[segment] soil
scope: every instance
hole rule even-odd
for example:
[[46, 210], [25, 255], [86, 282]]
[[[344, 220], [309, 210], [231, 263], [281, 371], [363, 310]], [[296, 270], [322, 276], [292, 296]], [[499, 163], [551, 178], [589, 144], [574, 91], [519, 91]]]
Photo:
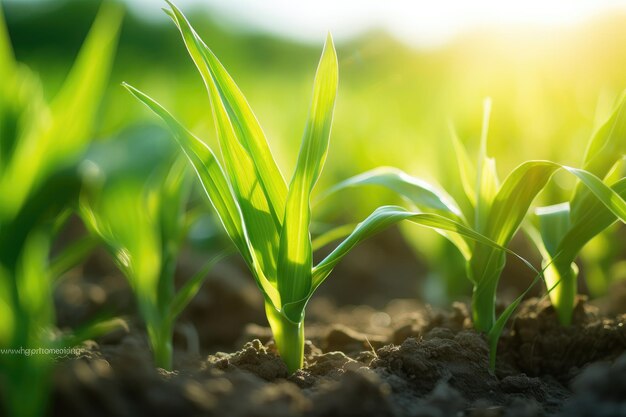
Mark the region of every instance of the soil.
[[[174, 372], [166, 372], [153, 366], [142, 326], [130, 320], [130, 328], [85, 344], [79, 357], [60, 359], [55, 371], [50, 411], [51, 416], [264, 416], [378, 416], [626, 416], [626, 305], [601, 308], [579, 299], [573, 326], [559, 327], [553, 310], [545, 299], [527, 299], [501, 339], [496, 372], [488, 371], [488, 346], [483, 336], [472, 330], [467, 305], [457, 302], [449, 309], [437, 309], [412, 300], [395, 299], [379, 310], [366, 306], [336, 306], [333, 300], [322, 297], [314, 298], [308, 308], [305, 368], [291, 375], [277, 354], [268, 328], [264, 326], [258, 296], [247, 292], [243, 281], [231, 278], [228, 284], [212, 279], [187, 311], [176, 331]], [[94, 291], [90, 283], [82, 283], [82, 290], [74, 289], [84, 303]], [[227, 318], [219, 309], [230, 304], [233, 317]], [[222, 347], [229, 348], [231, 353], [215, 351]], [[60, 295], [59, 305], [68, 308]], [[237, 302], [241, 311], [231, 308]], [[78, 285], [71, 280], [63, 285]]]

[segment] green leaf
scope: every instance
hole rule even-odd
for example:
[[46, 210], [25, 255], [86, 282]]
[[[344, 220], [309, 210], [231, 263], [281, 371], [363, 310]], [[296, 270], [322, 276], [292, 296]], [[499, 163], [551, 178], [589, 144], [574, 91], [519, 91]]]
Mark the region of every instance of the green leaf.
[[491, 100], [486, 98], [484, 105], [483, 122], [477, 168], [476, 189], [476, 201], [475, 210], [474, 229], [483, 233], [486, 229], [488, 220], [491, 217], [490, 212], [493, 200], [498, 192], [499, 186], [495, 163], [495, 159], [487, 157], [487, 142], [489, 122], [491, 110]]
[[107, 5], [103, 7], [81, 49], [77, 59], [63, 85], [50, 107], [36, 99], [31, 99], [28, 117], [31, 117], [16, 145], [11, 159], [4, 168], [4, 174], [0, 179], [0, 195], [8, 195], [0, 211], [0, 216], [10, 217], [18, 211], [32, 190], [58, 167], [72, 161], [85, 147], [91, 138], [91, 131], [99, 104], [106, 86], [115, 51], [122, 13], [121, 7]]
[[411, 176], [399, 169], [392, 167], [379, 167], [347, 179], [333, 186], [325, 192], [323, 198], [346, 188], [367, 185], [377, 185], [382, 186], [402, 196], [418, 207], [422, 210], [431, 210], [436, 213], [448, 216], [452, 215], [464, 220], [463, 215], [453, 199], [442, 190], [432, 185], [427, 182]]
[[[584, 170], [565, 166], [560, 166], [564, 169], [578, 178], [582, 184], [583, 184], [619, 219], [623, 222], [626, 222], [626, 202], [620, 194], [607, 185], [599, 178], [593, 174]], [[571, 216], [575, 218], [574, 212]]]
[[144, 104], [165, 122], [174, 135], [177, 142], [194, 168], [208, 197], [216, 211], [228, 234], [244, 257], [249, 261], [247, 246], [244, 236], [244, 229], [239, 207], [233, 196], [230, 185], [215, 155], [207, 145], [188, 131], [165, 109], [150, 97], [128, 84], [122, 84], [140, 101]]
[[[486, 236], [503, 246], [507, 245], [523, 220], [530, 205], [536, 196], [545, 186], [555, 171], [561, 168], [574, 175], [583, 182], [602, 203], [618, 215], [626, 208], [624, 200], [594, 175], [582, 170], [565, 166], [548, 161], [530, 161], [520, 165], [509, 175], [494, 199], [485, 231]], [[475, 324], [482, 330], [489, 331], [493, 324], [494, 316], [493, 308], [486, 306], [493, 302], [499, 278], [506, 261], [504, 253], [496, 248], [482, 245], [475, 248], [470, 261], [469, 277], [475, 285], [473, 300], [474, 311], [481, 309], [479, 314], [474, 314]]]
[[551, 162], [537, 161], [528, 161], [515, 168], [504, 181], [502, 185], [493, 199], [489, 217], [486, 223], [485, 234], [501, 245], [507, 245], [519, 227], [534, 199], [545, 186], [553, 174], [560, 166]]
[[91, 235], [87, 235], [73, 243], [63, 249], [61, 253], [50, 262], [48, 269], [48, 276], [54, 281], [61, 277], [66, 272], [83, 262], [92, 252], [97, 247], [98, 239]]
[[[26, 332], [27, 337], [36, 339], [38, 337], [30, 333], [35, 333], [35, 329], [46, 328], [51, 324], [53, 315], [52, 287], [47, 279], [46, 271], [47, 261], [51, 242], [48, 236], [41, 230], [34, 230], [26, 239], [18, 266], [16, 270], [15, 287], [19, 301], [19, 306], [15, 306], [21, 311], [23, 325], [25, 320], [32, 321], [32, 328], [28, 329], [23, 328], [17, 330]], [[39, 340], [28, 340], [28, 342], [36, 342]]]
[[465, 147], [458, 136], [454, 128], [450, 126], [454, 154], [456, 161], [456, 169], [459, 181], [462, 186], [463, 192], [463, 196], [458, 196], [457, 200], [460, 204], [460, 207], [463, 212], [466, 219], [475, 219], [476, 196], [475, 183], [477, 176], [476, 168], [472, 164]]
[[218, 263], [231, 254], [232, 254], [232, 250], [226, 250], [219, 253], [210, 259], [195, 275], [191, 277], [177, 293], [170, 306], [170, 311], [169, 318], [173, 321], [184, 309], [195, 296], [198, 292], [207, 276], [208, 272]]
[[[174, 161], [166, 175], [155, 175], [150, 180], [161, 183], [148, 187], [151, 191], [151, 200], [158, 202], [158, 212], [160, 233], [163, 238], [161, 251], [164, 255], [164, 269], [174, 272], [181, 242], [185, 236], [186, 230], [186, 209], [191, 191], [191, 177], [187, 175], [188, 160], [182, 155]], [[167, 271], [165, 275], [171, 275]]]
[[[400, 195], [417, 207], [421, 211], [427, 211], [436, 213], [466, 225], [464, 217], [452, 198], [443, 191], [422, 180], [415, 178], [396, 168], [380, 167], [352, 177], [337, 184], [324, 194], [324, 197], [332, 193], [336, 193], [346, 188], [368, 185], [376, 185], [384, 187]], [[464, 257], [469, 258], [470, 244], [462, 235], [438, 231], [455, 244]]]
[[351, 233], [356, 226], [356, 224], [346, 224], [331, 229], [326, 231], [313, 239], [311, 244], [313, 253], [314, 252], [322, 248], [332, 242], [346, 237]]
[[74, 347], [87, 340], [100, 337], [121, 329], [129, 330], [128, 323], [120, 317], [115, 317], [113, 318], [96, 320], [83, 326], [78, 329], [74, 330], [71, 334], [61, 338], [57, 344], [61, 347]]
[[547, 264], [540, 273], [537, 274], [531, 283], [514, 301], [509, 304], [497, 319], [487, 335], [490, 349], [489, 354], [489, 358], [490, 370], [495, 371], [497, 348], [498, 342], [506, 324], [517, 308], [534, 286], [538, 283], [550, 264]]
[[583, 169], [601, 178], [605, 176], [613, 166], [617, 160], [621, 158], [626, 152], [626, 92], [624, 92], [621, 97], [618, 105], [610, 117], [597, 131], [590, 142], [585, 154]]
[[[626, 153], [626, 92], [624, 92], [617, 107], [609, 118], [597, 131], [592, 138], [585, 153], [583, 169], [603, 179], [610, 171], [613, 167]], [[573, 221], [584, 213], [579, 207], [579, 203], [590, 191], [580, 184], [578, 184], [570, 201], [572, 216]]]
[[283, 214], [287, 193], [286, 184], [272, 156], [270, 149], [263, 132], [256, 118], [244, 96], [232, 78], [217, 58], [196, 33], [184, 16], [177, 7], [167, 0], [172, 9], [172, 13], [168, 12], [180, 29], [188, 49], [206, 84], [213, 84], [219, 95], [219, 103], [227, 113], [229, 119], [236, 131], [237, 138], [248, 152], [254, 159], [256, 169], [270, 201], [280, 220]]
[[67, 152], [78, 152], [91, 138], [89, 134], [95, 118], [101, 98], [105, 90], [112, 65], [122, 18], [123, 9], [118, 6], [106, 5], [100, 12], [86, 40], [68, 77], [51, 105], [51, 109], [54, 120], [52, 136], [55, 140], [50, 149], [62, 158]]
[[166, 123], [174, 135], [177, 142], [189, 160], [202, 184], [206, 194], [217, 213], [229, 236], [255, 274], [258, 284], [273, 303], [279, 303], [280, 298], [276, 290], [258, 267], [255, 254], [247, 237], [247, 233], [240, 207], [235, 199], [230, 185], [215, 155], [207, 145], [188, 131], [158, 103], [143, 93], [128, 84], [123, 84], [127, 89]]
[[[542, 253], [543, 258], [550, 258], [557, 253], [557, 248], [570, 227], [570, 215], [569, 202], [559, 204], [546, 207], [537, 208], [535, 212], [539, 220], [539, 229], [544, 248], [546, 253]], [[597, 202], [597, 199], [592, 199]]]
[[230, 76], [213, 53], [203, 42], [180, 11], [172, 4], [168, 2], [173, 9], [168, 13], [180, 30], [185, 44], [205, 83], [211, 102], [219, 141], [225, 163], [225, 167], [246, 224], [247, 236], [255, 253], [259, 265], [255, 265], [255, 272], [260, 274], [259, 268], [270, 281], [274, 282], [276, 278], [276, 257], [287, 192], [284, 180], [271, 154], [268, 144], [258, 123], [243, 95]]
[[[549, 253], [553, 256], [558, 253], [559, 258], [558, 263], [568, 265], [574, 261], [580, 251], [586, 243], [618, 220], [614, 212], [610, 210], [604, 202], [600, 200], [594, 195], [590, 193], [579, 200], [580, 215], [575, 219], [570, 221], [570, 227], [563, 235], [554, 251]], [[622, 198], [622, 203], [626, 197], [626, 178], [623, 178], [611, 187], [614, 192]], [[620, 221], [626, 222], [625, 218], [621, 216]]]
[[366, 219], [358, 225], [353, 232], [313, 269], [313, 291], [322, 283], [339, 261], [353, 249], [357, 244], [392, 225], [403, 220], [407, 220], [422, 226], [437, 230], [438, 229], [460, 234], [481, 244], [496, 248], [511, 254], [523, 261], [533, 271], [538, 272], [528, 261], [518, 255], [481, 234], [462, 224], [437, 214], [411, 212], [399, 206], [382, 206], [377, 209]]
[[332, 39], [329, 33], [318, 67], [314, 83], [313, 98], [309, 116], [295, 170], [289, 189], [278, 257], [278, 286], [282, 303], [288, 303], [302, 299], [309, 293], [311, 286], [312, 252], [311, 239], [309, 228], [311, 219], [310, 194], [320, 175], [327, 154], [338, 82], [338, 63]]
[[15, 65], [14, 56], [9, 36], [4, 17], [3, 9], [0, 2], [0, 79], [5, 80], [15, 71]]
[[[133, 291], [136, 295], [143, 318], [148, 322], [155, 320], [158, 297], [158, 288], [160, 272], [162, 264], [161, 237], [157, 227], [158, 221], [156, 207], [147, 203], [144, 181], [123, 181], [105, 186], [100, 194], [91, 196], [84, 193], [81, 197], [81, 213], [92, 233], [102, 239], [120, 269], [126, 276]], [[123, 212], [123, 218], [119, 217]]]

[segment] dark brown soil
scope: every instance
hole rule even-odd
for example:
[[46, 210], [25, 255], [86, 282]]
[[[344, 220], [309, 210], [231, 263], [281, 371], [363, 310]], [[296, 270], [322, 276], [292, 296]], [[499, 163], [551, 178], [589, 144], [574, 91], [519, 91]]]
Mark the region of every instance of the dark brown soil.
[[[247, 326], [244, 333], [229, 328], [222, 339], [213, 332], [195, 331], [191, 321], [178, 330], [174, 373], [153, 368], [144, 334], [138, 326], [100, 340], [86, 343], [84, 352], [78, 357], [61, 361], [55, 371], [51, 416], [269, 416], [320, 416], [626, 416], [626, 314], [604, 316], [583, 300], [579, 301], [574, 326], [560, 327], [548, 302], [534, 299], [525, 302], [500, 343], [497, 370], [493, 374], [488, 371], [488, 348], [483, 336], [471, 330], [467, 307], [458, 303], [448, 310], [439, 310], [411, 301], [395, 300], [379, 311], [364, 306], [335, 308], [329, 300], [317, 297], [310, 305], [308, 320], [305, 368], [291, 375], [275, 352], [268, 329], [257, 323]], [[237, 336], [239, 348], [233, 353], [198, 354], [198, 345], [206, 349], [207, 343], [192, 343], [188, 340], [215, 340], [214, 346], [225, 345]], [[219, 318], [211, 317], [208, 323], [215, 323]], [[233, 290], [225, 288], [223, 295]]]

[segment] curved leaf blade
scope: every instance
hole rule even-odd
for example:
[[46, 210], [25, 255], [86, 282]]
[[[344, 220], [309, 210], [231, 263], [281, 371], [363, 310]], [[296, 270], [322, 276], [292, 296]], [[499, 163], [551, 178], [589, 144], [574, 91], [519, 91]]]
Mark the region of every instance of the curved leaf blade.
[[548, 161], [528, 161], [515, 168], [504, 181], [494, 198], [485, 230], [485, 234], [501, 245], [507, 245], [525, 217], [530, 206], [536, 197], [543, 189], [553, 174], [560, 166]]
[[130, 93], [164, 121], [172, 132], [178, 144], [191, 163], [202, 184], [205, 191], [217, 213], [228, 234], [238, 248], [244, 255], [247, 251], [245, 243], [244, 230], [239, 208], [233, 196], [230, 185], [215, 155], [209, 147], [183, 127], [170, 113], [154, 100], [144, 93], [128, 84], [124, 83], [123, 86], [128, 89]]
[[286, 196], [286, 188], [284, 180], [274, 161], [263, 133], [253, 113], [240, 90], [217, 58], [196, 33], [182, 13], [172, 4], [168, 2], [173, 9], [168, 13], [179, 29], [186, 47], [202, 77], [208, 92], [211, 103], [219, 141], [229, 179], [246, 223], [247, 234], [261, 269], [273, 283], [276, 278], [276, 257]]
[[170, 2], [166, 0], [172, 9], [171, 12], [166, 11], [173, 19], [181, 31], [187, 47], [205, 82], [209, 84], [213, 83], [219, 95], [219, 102], [227, 113], [230, 121], [237, 130], [237, 139], [253, 158], [257, 173], [261, 179], [271, 205], [279, 216], [279, 221], [282, 217], [287, 194], [286, 184], [278, 167], [273, 158], [268, 143], [257, 119], [244, 96], [230, 75], [210, 49], [200, 38], [177, 7]]
[[254, 273], [259, 285], [272, 301], [278, 303], [280, 298], [276, 290], [265, 276], [256, 258], [256, 254], [252, 248], [248, 237], [241, 210], [238, 203], [235, 199], [230, 184], [223, 171], [215, 155], [207, 145], [184, 128], [174, 117], [155, 101], [145, 94], [128, 84], [123, 84], [132, 94], [165, 122], [173, 133], [177, 142], [191, 163], [202, 185], [205, 192], [216, 212], [227, 233]]
[[[382, 186], [405, 198], [420, 210], [433, 212], [466, 225], [465, 218], [453, 199], [443, 191], [420, 179], [411, 176], [396, 168], [390, 167], [380, 167], [347, 179], [331, 187], [329, 191], [325, 192], [322, 198], [347, 188], [369, 185]], [[439, 230], [439, 232], [452, 242], [459, 250], [466, 259], [470, 256], [470, 242], [463, 236]]]
[[[618, 160], [626, 154], [626, 92], [624, 92], [617, 107], [609, 118], [597, 131], [593, 136], [586, 151], [583, 165], [583, 169], [603, 179], [609, 172]], [[575, 189], [571, 199], [572, 220], [574, 220], [579, 216], [583, 214], [579, 206], [580, 201], [590, 192], [579, 184]]]
[[[580, 214], [571, 224], [569, 228], [563, 236], [555, 250], [550, 254], [553, 256], [558, 253], [558, 263], [568, 266], [574, 261], [580, 251], [589, 241], [618, 220], [614, 213], [600, 200], [590, 193], [579, 201]], [[623, 178], [611, 187], [622, 199], [626, 199], [626, 178]], [[620, 218], [621, 222], [625, 222], [624, 218]]]
[[367, 218], [363, 222], [359, 223], [353, 232], [313, 269], [313, 290], [322, 283], [339, 261], [351, 251], [357, 244], [390, 226], [403, 220], [407, 220], [412, 222], [435, 230], [439, 229], [462, 235], [483, 245], [496, 248], [511, 254], [521, 260], [534, 272], [538, 272], [530, 263], [514, 252], [498, 244], [487, 237], [456, 221], [437, 214], [411, 212], [399, 206], [382, 206], [377, 209]]
[[418, 207], [422, 210], [431, 210], [439, 214], [448, 216], [453, 215], [463, 220], [463, 215], [453, 199], [442, 190], [420, 179], [411, 176], [399, 169], [392, 167], [379, 167], [347, 179], [335, 185], [325, 192], [322, 198], [342, 190], [342, 189], [366, 185], [375, 185], [382, 186], [402, 196]]
[[232, 250], [226, 250], [217, 254], [210, 259], [195, 275], [190, 278], [176, 294], [169, 308], [169, 317], [172, 321], [181, 313], [198, 292], [211, 269], [218, 263], [231, 254]]

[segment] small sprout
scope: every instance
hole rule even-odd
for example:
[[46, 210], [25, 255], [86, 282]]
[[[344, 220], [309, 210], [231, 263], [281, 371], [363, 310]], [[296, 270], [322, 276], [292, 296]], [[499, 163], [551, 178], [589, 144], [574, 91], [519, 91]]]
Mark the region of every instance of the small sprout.
[[[97, 110], [107, 83], [121, 21], [120, 8], [105, 6], [99, 14], [69, 74], [58, 93], [50, 103], [46, 101], [40, 81], [29, 69], [15, 61], [0, 6], [0, 197], [0, 343], [0, 348], [15, 350], [66, 347], [77, 341], [76, 337], [53, 340], [54, 316], [53, 283], [59, 276], [86, 257], [94, 246], [93, 239], [87, 237], [65, 247], [50, 261], [50, 249], [60, 228], [64, 225], [83, 185], [78, 160], [89, 142]], [[0, 367], [2, 371], [1, 396], [5, 415], [38, 416], [45, 414], [52, 364], [49, 355], [0, 355]]]
[[[274, 160], [262, 129], [242, 93], [226, 70], [176, 7], [168, 2], [172, 10], [165, 10], [179, 29], [188, 51], [204, 81], [211, 103], [223, 161], [219, 161], [212, 149], [185, 128], [157, 102], [135, 88], [125, 84], [131, 93], [164, 121], [174, 134], [177, 142], [193, 167], [226, 231], [249, 267], [264, 296], [266, 313], [279, 353], [291, 372], [302, 367], [304, 350], [304, 318], [307, 302], [341, 259], [363, 240], [396, 223], [406, 220], [431, 228], [442, 229], [461, 240], [475, 241], [505, 249], [459, 222], [460, 212], [450, 206], [432, 191], [421, 193], [443, 212], [454, 211], [456, 217], [445, 217], [438, 214], [414, 213], [398, 206], [381, 206], [354, 228], [347, 238], [319, 263], [313, 267], [312, 255], [310, 195], [321, 173], [327, 153], [338, 80], [338, 63], [332, 39], [328, 34], [314, 81], [313, 98], [294, 173], [288, 187]], [[330, 230], [333, 238], [346, 235], [344, 228]], [[328, 242], [326, 238], [316, 240], [315, 246]]]
[[[575, 260], [582, 249], [588, 242], [618, 220], [625, 221], [624, 212], [615, 212], [602, 202], [588, 189], [577, 184], [570, 201], [552, 206], [537, 208], [536, 213], [539, 232], [531, 230], [529, 234], [539, 249], [547, 267], [545, 276], [550, 298], [561, 324], [566, 325], [571, 324], [577, 290], [578, 270]], [[626, 200], [626, 179], [624, 165], [624, 156], [626, 152], [626, 94], [613, 113], [591, 138], [586, 152], [583, 165], [584, 169], [603, 179], [615, 194], [611, 195], [606, 191], [607, 198], [612, 198], [616, 206], [619, 205], [619, 197]]]
[[[122, 153], [134, 159], [132, 151], [148, 143], [142, 156], [149, 172], [123, 172], [112, 175], [99, 192], [84, 193], [81, 197], [80, 208], [85, 222], [94, 235], [101, 239], [128, 280], [137, 300], [140, 314], [145, 323], [155, 363], [159, 367], [171, 371], [173, 354], [172, 339], [175, 320], [197, 293], [211, 267], [222, 258], [223, 254], [216, 256], [181, 288], [176, 292], [174, 284], [174, 277], [179, 250], [188, 228], [189, 220], [186, 208], [191, 183], [186, 173], [186, 161], [180, 158], [174, 162], [169, 170], [153, 169], [169, 163], [162, 160], [155, 150], [153, 156], [147, 149], [159, 148], [154, 136], [145, 139], [109, 144], [127, 146]], [[94, 159], [103, 158], [102, 165], [106, 165], [106, 158], [116, 154], [105, 146], [95, 150]], [[128, 161], [123, 166], [136, 168]]]
[[[603, 208], [603, 213], [614, 221], [616, 217], [624, 220], [626, 216], [626, 203], [620, 195], [620, 188], [608, 186], [592, 172], [562, 165], [549, 161], [527, 161], [516, 167], [501, 184], [498, 178], [494, 159], [488, 157], [486, 153], [488, 117], [491, 105], [487, 100], [477, 168], [472, 163], [461, 141], [453, 134], [453, 146], [458, 164], [458, 182], [464, 186], [462, 192], [453, 199], [444, 191], [438, 189], [395, 168], [380, 168], [355, 176], [336, 185], [331, 191], [336, 192], [347, 187], [374, 185], [388, 188], [422, 211], [435, 213], [455, 222], [494, 243], [490, 244], [477, 240], [473, 241], [462, 235], [443, 233], [457, 248], [466, 260], [468, 277], [473, 285], [472, 312], [474, 328], [488, 334], [491, 348], [491, 367], [495, 366], [495, 356], [498, 339], [506, 322], [522, 299], [525, 292], [510, 305], [498, 319], [496, 315], [496, 291], [499, 279], [506, 262], [506, 248], [526, 217], [531, 204], [557, 170], [563, 170], [575, 176], [583, 187], [578, 191], [586, 193], [586, 204], [593, 204], [595, 209]], [[552, 273], [554, 267], [546, 262], [546, 277]], [[555, 253], [554, 259], [561, 255]], [[537, 279], [542, 275], [538, 272]]]

